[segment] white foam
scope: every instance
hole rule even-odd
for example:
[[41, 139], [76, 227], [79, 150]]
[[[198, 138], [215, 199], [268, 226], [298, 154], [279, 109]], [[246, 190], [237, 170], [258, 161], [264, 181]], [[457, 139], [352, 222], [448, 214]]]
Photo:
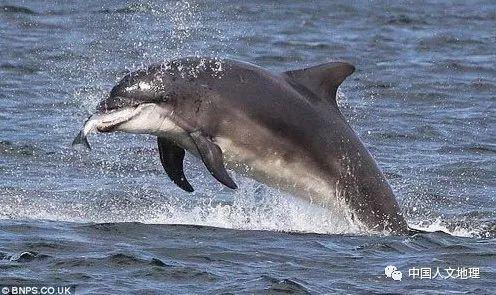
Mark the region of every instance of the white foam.
[[413, 222], [410, 222], [409, 225], [411, 228], [427, 232], [442, 232], [446, 233], [450, 235], [461, 237], [472, 237], [480, 235], [480, 230], [476, 228], [472, 228], [470, 229], [459, 226], [450, 226], [449, 222], [443, 220], [440, 216], [433, 221], [426, 220]]
[[[351, 227], [347, 221], [339, 218], [333, 218], [326, 209], [310, 204], [303, 200], [274, 191], [265, 191], [263, 197], [257, 196], [257, 182], [247, 180], [241, 185], [242, 189], [234, 194], [234, 199], [232, 203], [208, 203], [189, 209], [184, 209], [173, 202], [164, 206], [164, 213], [145, 221], [147, 223], [172, 224], [190, 224], [248, 230], [263, 230], [336, 234], [341, 233], [359, 232], [358, 228]], [[251, 185], [247, 185], [250, 181]]]
[[[143, 196], [143, 191], [126, 192], [124, 196], [109, 196], [101, 195], [97, 192], [94, 197], [81, 195], [72, 196], [75, 200], [68, 202], [65, 196], [46, 196], [34, 197], [28, 194], [12, 195], [2, 201], [15, 206], [3, 206], [5, 210], [0, 214], [0, 218], [17, 219], [37, 219], [76, 222], [94, 222], [98, 223], [113, 222], [140, 222], [150, 224], [187, 224], [246, 230], [262, 230], [334, 234], [349, 233], [363, 233], [358, 228], [353, 226], [346, 220], [330, 215], [328, 210], [308, 202], [265, 187], [250, 179], [238, 178], [237, 182], [241, 188], [232, 195], [228, 195], [214, 192], [188, 198], [183, 195], [171, 195], [165, 198], [159, 194]], [[143, 198], [150, 202], [146, 204], [142, 203]]]

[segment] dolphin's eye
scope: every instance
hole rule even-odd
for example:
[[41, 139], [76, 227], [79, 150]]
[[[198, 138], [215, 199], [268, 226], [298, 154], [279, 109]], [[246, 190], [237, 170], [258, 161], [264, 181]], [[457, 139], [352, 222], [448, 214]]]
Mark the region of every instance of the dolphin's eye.
[[176, 94], [173, 91], [171, 92], [161, 92], [160, 94], [161, 100], [165, 102], [166, 101], [170, 101], [173, 97]]

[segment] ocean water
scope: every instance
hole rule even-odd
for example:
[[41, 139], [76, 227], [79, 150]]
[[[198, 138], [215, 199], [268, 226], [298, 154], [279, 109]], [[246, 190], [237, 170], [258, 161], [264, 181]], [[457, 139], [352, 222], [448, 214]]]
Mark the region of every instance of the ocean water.
[[[0, 1], [0, 285], [75, 285], [77, 294], [343, 294], [398, 293], [421, 294], [496, 294], [496, 4], [492, 1], [84, 1], [8, 1]], [[234, 58], [254, 63], [278, 72], [334, 60], [347, 60], [358, 68], [340, 87], [338, 105], [381, 166], [393, 188], [409, 225], [422, 231], [411, 236], [395, 236], [356, 232], [343, 226], [324, 210], [238, 175], [233, 175], [240, 188], [235, 193], [213, 180], [196, 158], [187, 157], [186, 174], [197, 190], [189, 195], [170, 182], [161, 167], [153, 136], [113, 134], [92, 137], [92, 152], [73, 151], [70, 143], [88, 115], [119, 79], [129, 72], [149, 64], [189, 55]], [[394, 265], [403, 275], [401, 281], [385, 276], [385, 266]], [[419, 278], [414, 271], [423, 268], [441, 272], [436, 278]], [[463, 277], [463, 270], [471, 269], [470, 277]]]

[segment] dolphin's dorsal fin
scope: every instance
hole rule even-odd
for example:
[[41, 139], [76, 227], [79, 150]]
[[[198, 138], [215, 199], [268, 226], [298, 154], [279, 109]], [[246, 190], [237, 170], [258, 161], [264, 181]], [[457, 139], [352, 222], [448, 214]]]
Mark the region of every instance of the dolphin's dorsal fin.
[[184, 149], [178, 146], [172, 142], [165, 138], [161, 137], [157, 137], [158, 146], [160, 158], [163, 167], [170, 179], [179, 187], [184, 190], [188, 192], [192, 192], [195, 190], [193, 188], [186, 178], [184, 174], [183, 167], [183, 162], [185, 155]]
[[291, 85], [301, 92], [301, 85], [321, 100], [336, 105], [336, 96], [337, 90], [340, 85], [348, 76], [354, 72], [355, 68], [353, 65], [345, 62], [331, 62], [303, 69], [288, 71], [282, 74]]

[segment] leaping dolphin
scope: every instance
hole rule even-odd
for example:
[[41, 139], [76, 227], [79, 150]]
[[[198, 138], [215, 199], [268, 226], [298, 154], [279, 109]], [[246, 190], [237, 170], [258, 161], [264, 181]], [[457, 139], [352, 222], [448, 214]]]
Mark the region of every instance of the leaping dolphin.
[[336, 93], [339, 86], [354, 70], [354, 66], [343, 62], [330, 62], [312, 67], [275, 74], [253, 64], [228, 59], [189, 57], [151, 66], [128, 74], [111, 90], [110, 96], [99, 103], [96, 113], [88, 119], [73, 143], [89, 146], [87, 135], [93, 131], [104, 132], [122, 131], [132, 133], [157, 135], [160, 160], [169, 178], [184, 191], [192, 192], [193, 188], [183, 173], [183, 161], [186, 150], [201, 159], [210, 173], [220, 182], [229, 188], [236, 189], [237, 185], [226, 171], [227, 167], [270, 186], [283, 190], [328, 208], [333, 212], [347, 212], [345, 216], [361, 227], [381, 232], [406, 233], [408, 228], [390, 186], [373, 158], [347, 122], [336, 104]]

